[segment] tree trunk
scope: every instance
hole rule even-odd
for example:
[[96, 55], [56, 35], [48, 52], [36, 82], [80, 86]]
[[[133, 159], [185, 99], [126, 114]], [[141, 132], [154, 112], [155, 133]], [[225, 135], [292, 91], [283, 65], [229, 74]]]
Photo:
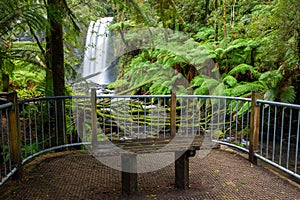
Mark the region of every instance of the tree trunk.
[[226, 9], [227, 3], [226, 5], [226, 0], [224, 0], [223, 4], [224, 3], [223, 7], [224, 5], [223, 12], [223, 23], [224, 35], [224, 39], [226, 39], [227, 35], [227, 31], [226, 20], [226, 16], [227, 10]]
[[4, 92], [8, 92], [9, 90], [9, 75], [7, 73], [3, 72], [2, 73], [2, 91]]
[[[50, 43], [49, 47], [50, 47], [49, 51], [50, 55], [49, 57], [49, 61], [51, 65], [52, 74], [53, 94], [55, 96], [65, 96], [65, 88], [64, 65], [64, 60], [63, 37], [63, 31], [61, 9], [63, 4], [62, 0], [48, 0], [48, 18], [50, 22], [50, 29], [49, 33], [50, 33], [49, 39]], [[64, 122], [65, 122], [64, 109], [65, 109], [61, 100], [56, 101], [56, 118], [55, 120], [56, 124], [56, 128], [55, 132], [58, 145], [64, 144], [64, 136], [65, 132], [64, 127], [65, 127]]]
[[[214, 40], [217, 41], [218, 41], [218, 22], [216, 19], [215, 23], [214, 34]], [[218, 0], [214, 0], [214, 10], [217, 10], [218, 8]]]
[[210, 13], [209, 8], [209, 0], [206, 0], [205, 7], [205, 11], [206, 9], [205, 14], [205, 24], [207, 21], [207, 19]]
[[50, 49], [50, 36], [51, 35], [47, 34], [46, 39], [46, 49], [45, 54], [46, 70], [46, 80], [45, 94], [48, 98], [48, 96], [53, 96], [53, 80], [52, 69]]
[[53, 76], [53, 90], [54, 96], [63, 96], [65, 95], [65, 91], [64, 86], [65, 88], [64, 66], [64, 60], [63, 39], [63, 29], [61, 21], [62, 19], [60, 11], [62, 3], [61, 0], [48, 0], [48, 5], [50, 10], [49, 17], [51, 30], [50, 28], [50, 58]]

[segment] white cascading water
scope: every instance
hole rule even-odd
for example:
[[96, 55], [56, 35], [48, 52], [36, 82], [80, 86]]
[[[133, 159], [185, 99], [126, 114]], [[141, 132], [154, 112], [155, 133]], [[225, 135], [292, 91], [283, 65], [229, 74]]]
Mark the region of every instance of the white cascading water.
[[113, 66], [111, 65], [113, 61], [112, 48], [109, 47], [111, 46], [110, 35], [108, 29], [109, 24], [113, 21], [113, 17], [106, 17], [100, 19], [96, 21], [92, 21], [89, 26], [87, 35], [86, 40], [86, 48], [84, 56], [82, 75], [86, 80], [86, 81], [95, 83], [99, 85], [107, 85], [112, 82], [113, 82], [115, 78], [113, 72]]

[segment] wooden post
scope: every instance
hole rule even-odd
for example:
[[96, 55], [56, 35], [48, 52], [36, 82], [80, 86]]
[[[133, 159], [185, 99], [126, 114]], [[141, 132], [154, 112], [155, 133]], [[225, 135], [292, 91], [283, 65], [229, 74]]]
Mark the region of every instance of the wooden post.
[[257, 164], [257, 159], [254, 154], [258, 150], [259, 136], [260, 118], [260, 107], [256, 102], [258, 98], [258, 94], [256, 92], [252, 92], [251, 110], [250, 127], [250, 135], [249, 154], [249, 161], [254, 164]]
[[91, 90], [91, 110], [92, 114], [91, 112], [92, 122], [92, 147], [93, 149], [97, 147], [97, 113], [96, 96], [96, 90], [97, 89], [93, 88]]
[[21, 148], [21, 144], [20, 135], [17, 117], [18, 112], [17, 93], [15, 92], [11, 92], [13, 93], [8, 93], [7, 98], [8, 101], [13, 103], [13, 108], [9, 109], [8, 116], [9, 131], [10, 137], [10, 151], [12, 163], [17, 166], [17, 170], [15, 174], [13, 175], [13, 179], [20, 180], [22, 177], [22, 165]]
[[127, 195], [134, 194], [137, 190], [137, 161], [136, 154], [126, 154], [121, 156], [122, 174], [121, 180], [122, 182], [122, 193]]
[[176, 92], [174, 91], [172, 91], [171, 96], [171, 100], [170, 117], [170, 133], [171, 131], [170, 135], [172, 137], [170, 138], [175, 137], [176, 133]]
[[185, 190], [188, 189], [189, 189], [189, 160], [188, 151], [186, 152], [175, 152], [175, 159], [176, 157], [175, 166], [175, 184], [176, 188]]

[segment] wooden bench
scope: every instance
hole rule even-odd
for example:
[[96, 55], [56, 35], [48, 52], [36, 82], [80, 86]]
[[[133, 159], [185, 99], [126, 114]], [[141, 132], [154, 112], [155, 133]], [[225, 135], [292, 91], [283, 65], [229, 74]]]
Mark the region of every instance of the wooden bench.
[[141, 154], [162, 153], [170, 152], [175, 154], [175, 186], [176, 188], [185, 190], [189, 188], [189, 157], [195, 157], [196, 151], [200, 149], [203, 139], [204, 138], [198, 137], [192, 137], [178, 136], [171, 139], [152, 139], [154, 138], [144, 139], [127, 140], [109, 141], [99, 142], [93, 146], [93, 150], [92, 151], [95, 157], [116, 156], [121, 156], [121, 169], [122, 193], [128, 195], [132, 194], [136, 192], [138, 188], [137, 179], [138, 174], [137, 171], [137, 155]]
[[181, 136], [176, 134], [176, 94], [172, 92], [169, 118], [170, 116], [170, 122], [169, 126], [170, 132], [168, 136], [160, 137], [157, 135], [153, 137], [149, 136], [145, 138], [129, 139], [124, 139], [108, 140], [101, 142], [97, 141], [98, 132], [97, 125], [98, 121], [97, 114], [97, 104], [96, 106], [97, 98], [95, 89], [91, 89], [92, 122], [92, 151], [95, 157], [116, 156], [120, 156], [121, 160], [122, 186], [122, 194], [134, 194], [137, 190], [137, 155], [143, 154], [160, 153], [165, 153], [167, 152], [175, 154], [175, 187], [179, 189], [189, 189], [189, 157], [195, 156], [197, 150], [199, 150], [204, 139], [199, 135], [188, 136], [185, 134]]

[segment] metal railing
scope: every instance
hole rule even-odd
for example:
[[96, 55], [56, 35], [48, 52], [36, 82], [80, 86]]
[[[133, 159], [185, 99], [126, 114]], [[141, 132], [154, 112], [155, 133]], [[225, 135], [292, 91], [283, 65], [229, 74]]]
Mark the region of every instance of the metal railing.
[[[78, 126], [85, 120], [86, 112], [91, 111], [85, 107], [90, 107], [90, 97], [78, 97], [74, 96], [72, 97], [54, 97], [31, 99], [20, 101], [18, 102], [19, 108], [19, 124], [21, 141], [22, 159], [23, 163], [40, 154], [57, 149], [83, 145], [80, 133], [79, 135], [77, 130], [83, 131]], [[61, 107], [61, 112], [58, 111], [58, 106]], [[58, 127], [61, 123], [62, 127]]]
[[11, 102], [0, 105], [0, 111], [1, 109], [0, 115], [1, 119], [0, 128], [0, 157], [0, 171], [1, 183], [4, 182], [11, 176], [15, 173], [17, 168], [16, 163], [13, 163], [10, 148], [11, 150], [11, 143], [10, 126], [9, 113], [13, 108], [13, 104], [14, 103]]
[[[54, 97], [23, 100], [18, 102], [18, 115], [17, 119], [21, 148], [21, 156], [23, 164], [29, 160], [41, 154], [63, 148], [71, 148], [84, 145], [89, 146], [93, 141], [93, 130], [97, 141], [151, 138], [167, 138], [174, 134], [185, 136], [201, 136], [215, 142], [244, 150], [267, 162], [290, 174], [299, 179], [299, 128], [300, 114], [298, 105], [278, 103], [246, 98], [215, 96], [180, 95], [176, 96], [168, 95], [137, 95], [133, 96], [127, 95], [99, 95], [93, 100], [92, 96]], [[1, 126], [0, 161], [0, 186], [11, 176], [18, 171], [19, 166], [13, 162], [11, 156], [12, 152], [8, 116], [9, 110], [13, 108], [13, 104], [9, 103], [0, 106], [2, 122]]]
[[[203, 135], [208, 134], [213, 138], [215, 133], [217, 135], [214, 139], [226, 142], [239, 144], [245, 147], [249, 145], [250, 117], [251, 99], [243, 98], [216, 96], [178, 95], [176, 98], [176, 135]], [[107, 137], [111, 140], [128, 139], [135, 139], [151, 137], [169, 137], [171, 134], [170, 125], [171, 127], [171, 101], [171, 95], [134, 95], [136, 96], [120, 95], [116, 96], [110, 95], [102, 95], [97, 97], [97, 107], [100, 125], [98, 132], [102, 132]]]
[[259, 149], [256, 155], [261, 159], [276, 167], [285, 172], [295, 177], [300, 181], [300, 160], [299, 155], [300, 151], [299, 146], [300, 112], [300, 105], [266, 101], [261, 100], [257, 100], [257, 102], [260, 106], [261, 110], [261, 115], [260, 119], [261, 121], [260, 130]]

